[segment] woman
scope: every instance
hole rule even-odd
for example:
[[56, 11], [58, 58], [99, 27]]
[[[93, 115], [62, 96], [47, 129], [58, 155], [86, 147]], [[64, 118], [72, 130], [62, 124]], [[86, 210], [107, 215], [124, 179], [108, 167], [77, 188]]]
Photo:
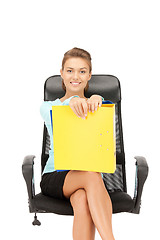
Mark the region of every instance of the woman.
[[102, 101], [104, 98], [95, 94], [88, 99], [83, 95], [88, 88], [88, 82], [91, 78], [92, 71], [91, 58], [90, 54], [85, 50], [77, 48], [73, 48], [64, 54], [64, 57], [62, 63], [62, 68], [60, 71], [62, 79], [62, 86], [65, 91], [65, 95], [60, 99], [58, 98], [54, 101], [49, 101], [43, 102], [40, 111], [50, 135], [51, 143], [51, 149], [49, 153], [49, 158], [44, 169], [41, 183], [41, 187], [43, 194], [57, 198], [66, 199], [71, 203], [74, 212], [73, 231], [73, 240], [91, 240], [95, 239], [95, 226], [103, 240], [114, 240], [112, 229], [112, 204], [110, 198], [103, 181], [101, 173], [97, 172], [81, 171], [73, 170], [57, 172], [54, 168], [53, 139], [50, 118], [50, 110], [53, 105], [69, 105], [76, 115], [85, 119], [88, 111], [96, 111], [98, 107], [101, 107]]

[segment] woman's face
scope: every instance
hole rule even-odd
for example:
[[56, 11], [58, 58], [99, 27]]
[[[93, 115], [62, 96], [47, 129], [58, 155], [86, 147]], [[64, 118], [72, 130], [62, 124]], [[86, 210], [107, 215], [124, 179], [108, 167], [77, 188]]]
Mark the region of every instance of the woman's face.
[[64, 83], [66, 87], [66, 91], [75, 92], [79, 93], [84, 92], [84, 88], [86, 87], [87, 83], [90, 79], [91, 78], [91, 74], [89, 71], [89, 66], [87, 62], [87, 61], [82, 58], [76, 57], [72, 57], [74, 58], [70, 58], [65, 62], [63, 71], [62, 69], [60, 70], [62, 79], [64, 80]]

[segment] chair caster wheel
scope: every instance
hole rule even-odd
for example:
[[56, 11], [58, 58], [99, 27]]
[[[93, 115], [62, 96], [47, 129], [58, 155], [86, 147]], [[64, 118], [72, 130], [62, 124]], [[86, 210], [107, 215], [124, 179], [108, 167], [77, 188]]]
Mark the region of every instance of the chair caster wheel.
[[40, 226], [41, 224], [41, 223], [37, 218], [36, 214], [35, 213], [34, 220], [32, 223], [34, 225]]

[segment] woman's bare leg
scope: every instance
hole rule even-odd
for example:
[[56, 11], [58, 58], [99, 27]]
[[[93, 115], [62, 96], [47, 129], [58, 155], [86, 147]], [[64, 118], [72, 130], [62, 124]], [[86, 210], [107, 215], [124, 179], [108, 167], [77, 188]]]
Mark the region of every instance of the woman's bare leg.
[[75, 171], [71, 170], [66, 176], [63, 187], [63, 192], [65, 197], [68, 198], [77, 190], [81, 188], [85, 189], [87, 197], [89, 209], [94, 223], [102, 239], [103, 240], [114, 240], [114, 238], [112, 230], [112, 206], [110, 198], [106, 189], [100, 173], [95, 172], [79, 171]]
[[79, 189], [71, 195], [70, 200], [71, 204], [73, 208], [74, 213], [73, 226], [73, 239], [76, 240], [94, 240], [95, 238], [95, 226], [92, 219], [89, 208], [87, 199], [86, 192], [84, 189]]

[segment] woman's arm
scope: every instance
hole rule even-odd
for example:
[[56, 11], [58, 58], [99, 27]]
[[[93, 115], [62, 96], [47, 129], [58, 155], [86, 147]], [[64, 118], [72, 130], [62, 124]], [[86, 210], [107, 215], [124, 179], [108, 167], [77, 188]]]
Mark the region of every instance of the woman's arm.
[[[47, 125], [48, 123], [49, 125], [51, 120], [50, 117], [50, 110], [52, 110], [52, 106], [60, 105], [58, 100], [58, 105], [57, 103], [57, 99], [53, 101], [45, 101], [41, 104], [40, 109], [40, 113], [42, 117], [46, 124]], [[79, 99], [79, 96], [77, 95], [73, 95], [75, 96], [72, 96], [64, 101], [62, 104], [63, 105], [69, 105], [70, 102], [72, 98], [78, 97]]]
[[51, 121], [50, 116], [50, 111], [55, 104], [56, 99], [55, 101], [44, 101], [41, 105], [40, 109], [40, 113], [46, 125], [50, 124]]

